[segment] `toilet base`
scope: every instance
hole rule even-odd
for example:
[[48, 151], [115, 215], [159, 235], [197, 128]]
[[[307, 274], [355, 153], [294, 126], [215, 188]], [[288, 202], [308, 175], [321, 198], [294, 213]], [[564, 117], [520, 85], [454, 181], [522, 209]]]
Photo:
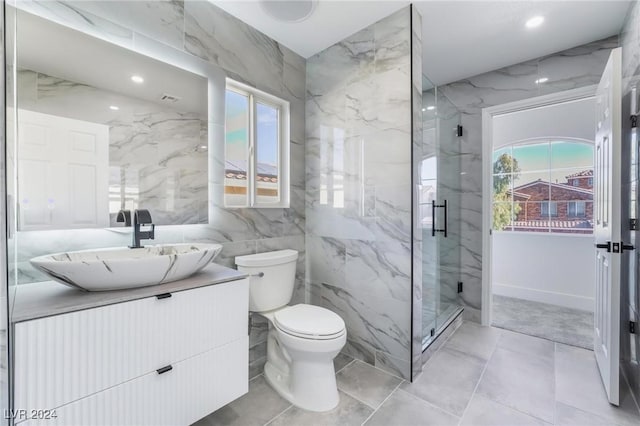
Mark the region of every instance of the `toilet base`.
[[293, 363], [290, 369], [291, 375], [281, 372], [272, 362], [267, 361], [264, 370], [265, 379], [279, 395], [294, 405], [303, 409], [316, 412], [323, 412], [332, 410], [338, 405], [339, 399], [333, 363], [321, 364], [316, 363], [304, 365], [300, 363]]

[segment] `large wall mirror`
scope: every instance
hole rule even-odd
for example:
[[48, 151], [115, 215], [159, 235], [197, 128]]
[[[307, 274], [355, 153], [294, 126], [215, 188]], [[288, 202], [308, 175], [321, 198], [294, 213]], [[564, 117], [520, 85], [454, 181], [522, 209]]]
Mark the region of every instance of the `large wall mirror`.
[[[8, 132], [15, 132], [17, 177], [16, 198], [16, 214], [19, 231], [79, 228], [101, 228], [114, 226], [118, 210], [143, 208], [151, 211], [154, 223], [160, 225], [208, 223], [210, 145], [217, 139], [208, 133], [212, 119], [210, 78], [204, 73], [195, 73], [175, 65], [185, 54], [167, 46], [171, 63], [116, 45], [23, 11], [18, 11], [16, 38], [16, 89], [15, 110], [8, 112], [16, 118]], [[221, 77], [220, 94], [224, 97], [224, 77]]]

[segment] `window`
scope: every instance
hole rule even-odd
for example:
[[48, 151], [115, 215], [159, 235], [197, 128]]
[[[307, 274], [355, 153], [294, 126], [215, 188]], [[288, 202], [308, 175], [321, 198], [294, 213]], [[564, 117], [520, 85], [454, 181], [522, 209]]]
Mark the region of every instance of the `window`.
[[568, 216], [571, 217], [577, 218], [578, 217], [585, 217], [586, 215], [586, 202], [584, 201], [570, 201], [568, 204]]
[[579, 140], [532, 139], [499, 146], [493, 152], [493, 195], [492, 228], [497, 231], [544, 232], [579, 234], [591, 234], [593, 230], [593, 165], [594, 151], [592, 142]]
[[549, 202], [550, 201], [546, 201], [541, 203], [541, 215], [543, 218], [546, 217], [558, 217], [557, 202], [553, 201]]
[[289, 208], [289, 103], [276, 97], [251, 87], [228, 79], [225, 102], [226, 113], [225, 132], [225, 164], [224, 197], [226, 207]]

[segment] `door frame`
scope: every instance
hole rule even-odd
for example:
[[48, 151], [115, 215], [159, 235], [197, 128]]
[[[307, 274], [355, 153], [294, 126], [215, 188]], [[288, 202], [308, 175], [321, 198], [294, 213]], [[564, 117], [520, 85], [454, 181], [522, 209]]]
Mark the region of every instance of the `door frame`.
[[481, 325], [490, 326], [492, 317], [492, 261], [493, 257], [491, 233], [492, 215], [492, 167], [493, 137], [493, 120], [494, 116], [515, 112], [593, 97], [596, 95], [597, 84], [585, 87], [558, 92], [489, 107], [482, 109], [482, 288]]

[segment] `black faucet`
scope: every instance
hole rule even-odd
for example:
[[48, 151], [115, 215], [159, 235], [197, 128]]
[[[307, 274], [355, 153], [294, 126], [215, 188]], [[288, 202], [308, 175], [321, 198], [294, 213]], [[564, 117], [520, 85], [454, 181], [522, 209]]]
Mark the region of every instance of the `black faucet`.
[[[145, 239], [154, 239], [155, 226], [152, 222], [151, 216], [148, 210], [144, 209], [134, 210], [133, 216], [129, 210], [121, 210], [116, 217], [116, 222], [124, 222], [126, 226], [133, 226], [132, 239], [132, 243], [128, 248], [144, 248], [140, 244], [140, 240]], [[150, 225], [150, 230], [146, 231], [141, 231], [141, 225]]]

